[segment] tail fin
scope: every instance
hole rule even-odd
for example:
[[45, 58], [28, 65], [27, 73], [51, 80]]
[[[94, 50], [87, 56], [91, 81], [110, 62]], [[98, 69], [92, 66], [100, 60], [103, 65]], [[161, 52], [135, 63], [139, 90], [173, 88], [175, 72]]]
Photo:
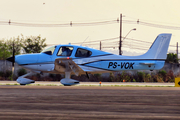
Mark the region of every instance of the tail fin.
[[167, 56], [167, 53], [171, 37], [172, 34], [159, 34], [150, 48], [146, 53], [141, 56], [142, 58], [149, 59], [158, 59], [165, 60]]

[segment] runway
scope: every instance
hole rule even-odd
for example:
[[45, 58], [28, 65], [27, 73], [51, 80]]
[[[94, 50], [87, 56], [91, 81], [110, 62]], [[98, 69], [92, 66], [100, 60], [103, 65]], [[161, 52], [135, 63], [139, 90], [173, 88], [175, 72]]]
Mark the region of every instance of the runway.
[[38, 120], [47, 119], [45, 120], [55, 119], [68, 120], [66, 119], [75, 120], [85, 120], [114, 119], [126, 119], [157, 120], [167, 120], [171, 119], [178, 120], [180, 112], [180, 88], [176, 87], [121, 87], [123, 86], [118, 87], [102, 86], [104, 87], [96, 86], [28, 86], [6, 85], [0, 85], [0, 119], [7, 120], [17, 120], [21, 119], [34, 120], [34, 119]]

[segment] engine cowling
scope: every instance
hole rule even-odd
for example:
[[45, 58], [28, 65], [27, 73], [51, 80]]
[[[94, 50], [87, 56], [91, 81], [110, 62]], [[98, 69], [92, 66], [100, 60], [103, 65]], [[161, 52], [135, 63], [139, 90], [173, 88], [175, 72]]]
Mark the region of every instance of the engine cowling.
[[21, 85], [32, 84], [30, 83], [35, 83], [35, 81], [27, 78], [19, 77], [16, 81]]
[[72, 79], [66, 78], [64, 78], [60, 80], [60, 83], [64, 85], [65, 86], [69, 86], [79, 84], [79, 81]]

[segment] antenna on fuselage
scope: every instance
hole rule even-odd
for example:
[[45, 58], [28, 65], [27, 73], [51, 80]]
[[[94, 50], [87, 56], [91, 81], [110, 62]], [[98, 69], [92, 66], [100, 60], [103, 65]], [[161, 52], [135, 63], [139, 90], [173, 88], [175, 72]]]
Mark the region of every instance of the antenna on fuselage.
[[82, 46], [82, 44], [90, 37], [88, 36], [82, 43], [80, 46]]

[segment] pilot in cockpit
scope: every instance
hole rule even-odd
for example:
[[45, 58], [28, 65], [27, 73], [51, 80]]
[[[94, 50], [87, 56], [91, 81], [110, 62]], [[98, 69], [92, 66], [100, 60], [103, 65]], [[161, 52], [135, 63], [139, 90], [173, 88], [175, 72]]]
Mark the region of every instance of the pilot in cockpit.
[[61, 56], [69, 56], [70, 52], [70, 49], [66, 47], [62, 47], [62, 52]]

